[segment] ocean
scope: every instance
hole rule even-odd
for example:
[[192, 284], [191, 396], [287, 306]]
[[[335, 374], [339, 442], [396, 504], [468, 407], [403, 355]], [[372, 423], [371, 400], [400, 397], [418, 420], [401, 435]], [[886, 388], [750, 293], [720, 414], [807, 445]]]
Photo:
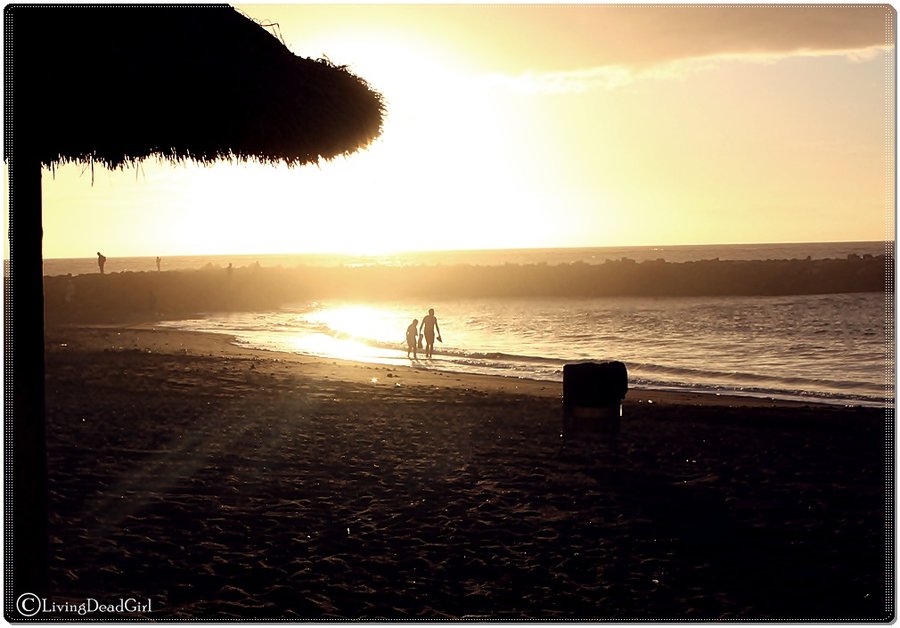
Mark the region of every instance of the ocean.
[[[631, 387], [867, 406], [894, 406], [893, 295], [871, 292], [847, 294], [717, 297], [488, 298], [428, 301], [413, 299], [374, 301], [334, 300], [296, 303], [266, 312], [206, 313], [202, 317], [161, 323], [167, 327], [228, 334], [244, 346], [409, 368], [498, 375], [503, 377], [561, 381], [563, 365], [569, 362], [619, 360], [627, 365]], [[893, 242], [653, 247], [455, 252], [340, 258], [333, 256], [232, 256], [163, 258], [162, 270], [233, 266], [362, 265], [470, 265], [601, 263], [607, 259], [686, 261], [709, 259], [824, 259], [893, 253]], [[420, 321], [430, 307], [435, 309], [442, 337], [432, 359], [407, 359], [404, 332], [414, 317]], [[96, 272], [95, 259], [45, 261], [45, 275]], [[155, 270], [155, 258], [109, 259], [106, 272]]]

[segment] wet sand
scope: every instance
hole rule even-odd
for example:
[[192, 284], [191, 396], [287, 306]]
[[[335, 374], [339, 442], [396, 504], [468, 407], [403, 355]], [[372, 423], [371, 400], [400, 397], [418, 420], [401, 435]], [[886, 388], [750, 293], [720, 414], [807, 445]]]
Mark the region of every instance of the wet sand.
[[51, 326], [47, 331], [47, 401], [51, 512], [51, 597], [59, 603], [128, 598], [151, 600], [152, 611], [120, 616], [159, 619], [460, 619], [802, 619], [885, 621], [893, 616], [893, 556], [887, 553], [887, 481], [893, 477], [892, 423], [883, 410], [630, 390], [616, 450], [595, 437], [577, 436], [561, 448], [561, 385], [351, 363], [237, 348], [224, 337], [142, 326]]

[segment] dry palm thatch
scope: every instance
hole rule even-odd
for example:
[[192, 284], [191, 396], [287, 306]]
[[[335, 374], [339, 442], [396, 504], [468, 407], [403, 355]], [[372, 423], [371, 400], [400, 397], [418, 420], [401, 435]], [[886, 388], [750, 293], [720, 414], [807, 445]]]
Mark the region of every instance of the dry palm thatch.
[[5, 600], [6, 618], [21, 619], [14, 606], [20, 593], [48, 594], [48, 522], [44, 396], [41, 189], [41, 166], [73, 161], [98, 162], [115, 168], [154, 155], [170, 159], [208, 162], [222, 158], [303, 164], [350, 153], [368, 144], [381, 133], [384, 102], [365, 82], [338, 66], [295, 56], [270, 33], [228, 6], [102, 5], [7, 5], [4, 10], [4, 155], [9, 167], [10, 237], [10, 272], [6, 282], [5, 439], [5, 486], [6, 512]]
[[[172, 7], [139, 5], [78, 7], [80, 6], [16, 6], [11, 19], [14, 67], [13, 105], [25, 104], [38, 119], [41, 131], [37, 155], [45, 166], [59, 162], [93, 160], [113, 167], [155, 154], [169, 158], [208, 161], [227, 158], [303, 164], [350, 153], [369, 144], [381, 131], [383, 109], [381, 97], [361, 79], [327, 61], [298, 58], [270, 33], [229, 6]], [[18, 72], [21, 62], [35, 71]]]

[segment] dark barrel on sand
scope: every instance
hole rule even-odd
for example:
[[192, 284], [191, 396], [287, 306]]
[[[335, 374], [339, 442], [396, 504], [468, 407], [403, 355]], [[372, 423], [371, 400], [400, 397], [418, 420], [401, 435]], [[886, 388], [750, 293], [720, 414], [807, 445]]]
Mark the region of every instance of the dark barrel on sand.
[[592, 432], [615, 436], [620, 429], [621, 405], [628, 388], [627, 370], [624, 363], [617, 361], [566, 364], [563, 368], [563, 429], [564, 435], [576, 432]]

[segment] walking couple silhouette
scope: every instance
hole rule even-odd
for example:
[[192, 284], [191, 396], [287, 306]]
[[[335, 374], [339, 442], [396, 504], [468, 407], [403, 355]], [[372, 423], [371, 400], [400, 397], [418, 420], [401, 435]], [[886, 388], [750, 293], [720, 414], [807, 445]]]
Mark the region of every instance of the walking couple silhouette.
[[422, 340], [424, 337], [425, 345], [425, 357], [428, 359], [432, 358], [435, 338], [440, 342], [442, 341], [439, 325], [432, 307], [423, 318], [420, 325], [418, 319], [414, 319], [407, 329], [406, 336], [408, 349], [407, 354], [408, 357], [418, 358], [418, 349], [422, 348]]

